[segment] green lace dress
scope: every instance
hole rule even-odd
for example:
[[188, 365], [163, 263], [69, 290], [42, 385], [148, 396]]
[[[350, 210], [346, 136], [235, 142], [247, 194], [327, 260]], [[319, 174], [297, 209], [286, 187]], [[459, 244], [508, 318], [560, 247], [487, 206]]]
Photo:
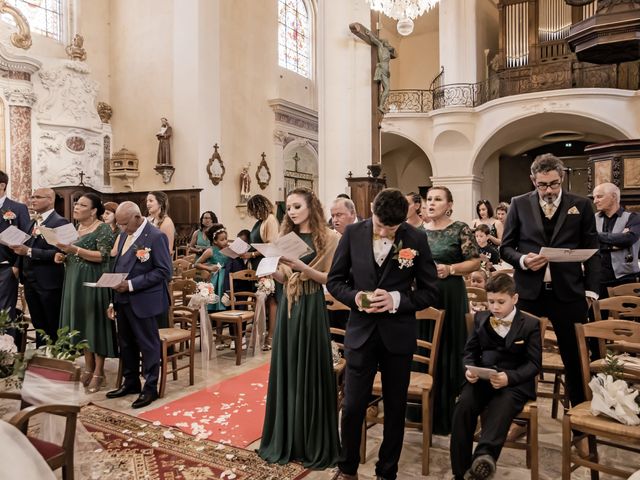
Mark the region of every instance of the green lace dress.
[[[463, 277], [455, 275], [436, 281], [440, 291], [439, 302], [435, 307], [446, 310], [441, 336], [439, 354], [437, 361], [434, 389], [435, 397], [433, 419], [433, 434], [448, 435], [451, 430], [451, 421], [456, 399], [464, 382], [463, 352], [467, 337], [465, 315], [468, 311], [469, 304]], [[427, 230], [428, 241], [434, 261], [439, 264], [453, 264], [479, 257], [479, 251], [472, 231], [466, 223], [457, 221], [441, 230]], [[419, 321], [418, 338], [430, 340], [433, 332], [427, 330], [430, 325]]]
[[107, 224], [100, 224], [94, 231], [79, 238], [74, 244], [83, 249], [101, 252], [102, 259], [100, 263], [90, 262], [75, 255], [67, 255], [65, 262], [65, 274], [62, 297], [60, 320], [60, 326], [81, 331], [78, 340], [87, 339], [90, 351], [106, 357], [117, 357], [117, 349], [115, 327], [115, 323], [107, 318], [106, 313], [111, 297], [111, 290], [106, 288], [95, 288], [84, 286], [83, 282], [96, 282], [102, 274], [111, 271], [111, 261], [110, 254], [116, 235]]
[[[287, 296], [283, 294], [278, 307], [277, 323], [274, 336], [265, 418], [259, 454], [263, 459], [271, 463], [285, 464], [292, 461], [300, 461], [306, 468], [323, 469], [333, 466], [338, 458], [340, 445], [337, 428], [338, 422], [336, 393], [328, 318], [322, 285], [310, 280], [303, 283], [302, 294], [297, 302], [292, 304], [289, 319]], [[300, 234], [301, 238], [313, 248], [311, 234]], [[300, 259], [307, 264], [315, 258], [315, 252]]]

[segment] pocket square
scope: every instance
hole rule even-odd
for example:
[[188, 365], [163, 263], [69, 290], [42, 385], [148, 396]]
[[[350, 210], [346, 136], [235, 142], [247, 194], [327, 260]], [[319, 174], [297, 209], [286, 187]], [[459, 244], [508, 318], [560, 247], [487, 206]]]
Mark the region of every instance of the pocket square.
[[514, 342], [514, 344], [519, 345], [520, 345], [524, 344], [524, 340], [518, 340]]
[[574, 214], [578, 214], [580, 213], [576, 206], [574, 206], [570, 208], [567, 213], [571, 215]]

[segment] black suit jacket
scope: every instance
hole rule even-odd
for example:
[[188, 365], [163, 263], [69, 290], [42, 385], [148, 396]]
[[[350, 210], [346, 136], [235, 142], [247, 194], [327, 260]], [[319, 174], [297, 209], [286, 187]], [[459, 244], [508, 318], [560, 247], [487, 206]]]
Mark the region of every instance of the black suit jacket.
[[471, 365], [489, 368], [495, 368], [507, 374], [508, 380], [508, 388], [516, 389], [528, 398], [535, 399], [536, 395], [535, 379], [541, 367], [542, 358], [540, 325], [538, 320], [517, 310], [510, 329], [502, 344], [496, 332], [489, 333], [492, 328], [488, 323], [491, 312], [480, 312], [475, 315], [474, 326], [465, 346], [464, 355], [464, 365]]
[[[528, 253], [539, 253], [542, 246], [575, 249], [600, 249], [591, 202], [585, 198], [563, 191], [560, 205], [555, 213], [558, 217], [552, 237], [547, 241], [544, 232], [538, 193], [534, 191], [512, 199], [505, 225], [500, 252], [503, 259], [514, 267], [517, 290], [521, 298], [527, 300], [535, 300], [540, 296], [546, 267], [536, 271], [521, 269], [520, 258]], [[554, 293], [561, 301], [575, 301], [585, 296], [585, 289], [598, 293], [599, 289], [601, 263], [599, 251], [584, 263], [551, 263], [550, 268]]]
[[[436, 267], [432, 258], [426, 234], [403, 222], [396, 232], [395, 245], [402, 241], [402, 247], [416, 250], [418, 254], [414, 260], [413, 266], [401, 269], [397, 260], [388, 257], [378, 280], [373, 252], [373, 228], [371, 218], [348, 226], [338, 245], [328, 277], [327, 288], [334, 297], [351, 308], [345, 339], [345, 348], [356, 349], [360, 347], [368, 340], [374, 329], [378, 328], [382, 340], [389, 351], [399, 354], [412, 354], [416, 348], [416, 324], [415, 313], [435, 303], [438, 295]], [[360, 291], [372, 291], [377, 288], [400, 292], [400, 304], [397, 312], [393, 314], [388, 312], [376, 314], [360, 312], [355, 302], [355, 296]], [[388, 256], [394, 256], [393, 248]]]
[[[6, 198], [0, 210], [0, 233], [11, 225], [13, 225], [24, 232], [29, 233], [29, 228], [30, 218], [27, 206], [25, 204], [14, 201], [8, 198]], [[16, 264], [18, 257], [10, 248], [4, 245], [0, 244], [0, 263], [7, 261], [12, 265]], [[7, 211], [11, 211], [16, 215], [16, 219], [11, 221], [4, 220], [3, 216]]]
[[[46, 290], [61, 289], [63, 285], [64, 275], [64, 264], [55, 264], [54, 259], [55, 253], [59, 251], [56, 247], [47, 243], [41, 235], [33, 236], [35, 226], [36, 222], [32, 221], [29, 226], [29, 230], [32, 234], [32, 237], [24, 244], [32, 249], [32, 253], [31, 258], [25, 255], [20, 257], [18, 264], [20, 268], [20, 277], [23, 284], [30, 284], [37, 288]], [[59, 215], [57, 212], [53, 211], [46, 219], [42, 225], [49, 228], [54, 228], [70, 223], [67, 219]]]

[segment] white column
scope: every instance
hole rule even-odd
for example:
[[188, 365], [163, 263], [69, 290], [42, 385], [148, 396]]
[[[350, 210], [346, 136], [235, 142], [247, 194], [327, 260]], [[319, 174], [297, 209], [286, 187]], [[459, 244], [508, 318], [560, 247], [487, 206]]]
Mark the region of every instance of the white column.
[[371, 79], [370, 46], [351, 34], [348, 25], [353, 22], [358, 22], [369, 28], [370, 24], [370, 12], [365, 1], [360, 0], [318, 1], [318, 44], [317, 79], [319, 106], [319, 196], [325, 206], [340, 193], [345, 192], [347, 185], [345, 178], [350, 170], [356, 176], [366, 176], [367, 168], [371, 158]]
[[444, 84], [465, 83], [474, 83], [482, 79], [478, 78], [476, 43], [477, 36], [476, 31], [476, 0], [441, 0], [439, 7], [439, 41], [440, 63], [444, 68]]
[[475, 175], [470, 175], [466, 176], [431, 176], [432, 185], [437, 186], [446, 186], [451, 191], [454, 201], [452, 219], [462, 221], [470, 225], [473, 219], [476, 215], [475, 210], [475, 205], [477, 201], [481, 199], [481, 189], [483, 178]]

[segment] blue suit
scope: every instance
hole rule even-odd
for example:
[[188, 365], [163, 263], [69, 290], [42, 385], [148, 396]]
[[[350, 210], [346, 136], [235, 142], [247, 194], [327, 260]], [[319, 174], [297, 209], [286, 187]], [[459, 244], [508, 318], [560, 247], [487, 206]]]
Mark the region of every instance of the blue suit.
[[[17, 263], [18, 257], [11, 248], [0, 244], [0, 309], [10, 309], [10, 313], [12, 318], [14, 317], [18, 291], [18, 280], [13, 273], [12, 268]], [[12, 200], [6, 197], [3, 204], [0, 208], [0, 233], [12, 225], [27, 233], [30, 221], [29, 213], [26, 205]], [[4, 220], [4, 215], [10, 211], [16, 215], [15, 220]]]
[[[127, 280], [131, 282], [133, 291], [121, 293], [114, 292], [114, 301], [117, 315], [118, 337], [123, 365], [124, 386], [132, 390], [139, 389], [140, 384], [139, 373], [139, 358], [142, 353], [145, 383], [143, 392], [156, 394], [160, 363], [160, 340], [158, 330], [157, 317], [167, 313], [169, 306], [169, 293], [168, 286], [172, 273], [172, 264], [166, 235], [148, 222], [126, 253], [121, 254], [127, 235], [122, 232], [118, 240], [118, 253], [115, 260], [114, 273], [128, 273]], [[136, 252], [148, 248], [149, 260], [143, 261], [136, 257]]]

